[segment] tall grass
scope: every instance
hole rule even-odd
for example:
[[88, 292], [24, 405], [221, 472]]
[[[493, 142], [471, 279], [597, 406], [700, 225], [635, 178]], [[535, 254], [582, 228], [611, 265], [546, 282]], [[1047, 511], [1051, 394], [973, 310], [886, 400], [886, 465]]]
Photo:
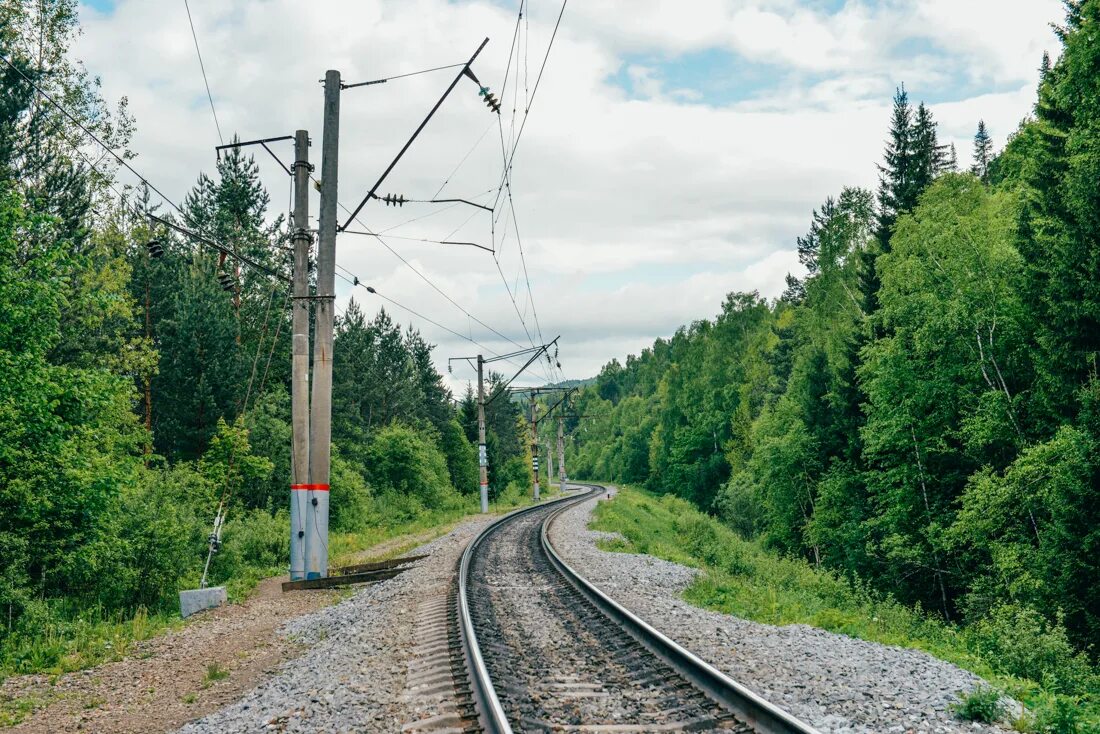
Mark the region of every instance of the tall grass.
[[621, 534], [625, 540], [600, 541], [605, 550], [644, 553], [703, 570], [684, 593], [685, 600], [698, 606], [774, 625], [800, 623], [875, 642], [919, 649], [980, 675], [1027, 704], [1033, 713], [1021, 726], [1041, 732], [1100, 732], [1100, 675], [1083, 654], [1072, 650], [1061, 627], [1044, 622], [1032, 613], [1006, 605], [989, 618], [967, 627], [949, 624], [914, 607], [908, 607], [859, 583], [796, 559], [781, 557], [736, 534], [733, 530], [678, 497], [654, 495], [629, 488], [621, 491], [612, 502], [599, 503], [591, 528]]
[[[34, 615], [31, 634], [10, 634], [0, 638], [0, 681], [14, 674], [41, 673], [57, 675], [120, 659], [130, 653], [135, 642], [146, 640], [171, 627], [183, 626], [176, 608], [171, 603], [153, 612], [142, 607], [132, 612], [107, 612], [97, 607], [77, 608], [62, 601], [35, 603], [27, 614]], [[412, 507], [400, 497], [372, 496], [368, 515], [354, 532], [334, 532], [330, 537], [330, 565], [337, 566], [350, 561], [353, 556], [387, 541], [396, 541], [384, 555], [396, 556], [421, 543], [447, 533], [457, 522], [480, 513], [478, 498], [464, 494], [442, 508]], [[284, 546], [288, 543], [289, 525], [286, 513], [269, 514], [259, 511], [243, 515], [227, 532], [226, 541], [217, 563], [232, 602], [245, 600], [262, 579], [286, 573]], [[530, 502], [529, 490], [513, 483], [491, 506], [491, 512], [505, 512]], [[17, 720], [27, 711], [27, 702], [6, 702], [0, 722]], [[182, 580], [182, 587], [198, 586], [198, 576]]]

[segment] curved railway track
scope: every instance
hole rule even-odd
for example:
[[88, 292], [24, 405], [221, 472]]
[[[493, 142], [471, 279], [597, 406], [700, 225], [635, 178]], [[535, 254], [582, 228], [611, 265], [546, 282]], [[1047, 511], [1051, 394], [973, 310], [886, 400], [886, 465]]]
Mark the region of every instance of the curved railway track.
[[604, 490], [593, 485], [590, 492], [512, 513], [491, 524], [470, 543], [460, 559], [456, 605], [458, 632], [467, 672], [463, 682], [471, 694], [480, 728], [490, 734], [529, 731], [624, 732], [699, 731], [774, 734], [817, 734], [815, 730], [762, 699], [666, 637], [588, 583], [559, 557], [548, 540], [547, 529], [560, 512]]

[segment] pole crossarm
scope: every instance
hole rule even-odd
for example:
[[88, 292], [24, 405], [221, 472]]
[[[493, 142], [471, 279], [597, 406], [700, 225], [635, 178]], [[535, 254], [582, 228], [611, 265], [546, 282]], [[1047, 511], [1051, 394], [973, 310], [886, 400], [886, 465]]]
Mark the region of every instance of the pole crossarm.
[[528, 360], [518, 371], [501, 386], [493, 394], [486, 403], [487, 405], [492, 403], [502, 394], [508, 392], [508, 387], [522, 372], [539, 358], [543, 353], [548, 351], [550, 347], [556, 344], [560, 337], [560, 335], [553, 340], [546, 344], [509, 355], [503, 355], [497, 359], [507, 356], [516, 356], [533, 352], [532, 356]]
[[287, 174], [293, 176], [294, 174], [292, 168], [286, 165], [270, 147], [268, 147], [267, 143], [289, 140], [295, 140], [294, 136], [287, 135], [246, 141], [241, 141], [215, 146], [216, 154], [220, 157], [221, 150], [239, 148], [254, 145], [260, 145], [276, 160]]
[[395, 167], [444, 102], [464, 76], [468, 76], [470, 66], [475, 60], [490, 40], [486, 37], [451, 83], [408, 140], [375, 183], [339, 229], [341, 231], [347, 228], [370, 199], [375, 197], [378, 189]]

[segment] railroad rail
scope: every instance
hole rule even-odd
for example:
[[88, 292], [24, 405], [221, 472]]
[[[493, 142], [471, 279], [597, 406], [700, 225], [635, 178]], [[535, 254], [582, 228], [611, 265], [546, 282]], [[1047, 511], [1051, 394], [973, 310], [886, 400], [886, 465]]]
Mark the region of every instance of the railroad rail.
[[704, 731], [770, 734], [817, 734], [816, 730], [765, 700], [659, 632], [584, 579], [559, 556], [548, 539], [548, 529], [556, 517], [570, 507], [606, 490], [587, 484], [588, 492], [516, 511], [490, 524], [467, 546], [460, 560], [457, 584], [457, 622], [473, 700], [481, 729], [488, 734], [508, 734], [514, 731]]

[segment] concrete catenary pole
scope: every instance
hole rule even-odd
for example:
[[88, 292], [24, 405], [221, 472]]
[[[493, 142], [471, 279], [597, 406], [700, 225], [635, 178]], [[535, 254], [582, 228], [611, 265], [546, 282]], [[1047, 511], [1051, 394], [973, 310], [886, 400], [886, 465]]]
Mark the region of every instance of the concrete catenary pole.
[[558, 415], [558, 430], [557, 439], [559, 470], [559, 487], [560, 491], [564, 491], [566, 487], [565, 450], [564, 433], [564, 412]]
[[552, 484], [552, 480], [554, 461], [554, 446], [551, 438], [549, 435], [546, 440], [547, 458], [547, 481], [548, 489]]
[[329, 503], [333, 335], [334, 327], [335, 272], [335, 243], [337, 227], [337, 186], [340, 95], [340, 72], [335, 70], [328, 70], [325, 77], [321, 191], [317, 264], [317, 289], [314, 331], [313, 375], [310, 430], [310, 483], [306, 541], [307, 579], [327, 576]]
[[488, 469], [485, 420], [485, 400], [483, 375], [484, 359], [480, 353], [477, 357], [478, 387], [478, 439], [480, 504], [482, 513], [488, 513]]
[[540, 501], [539, 458], [538, 460], [539, 453], [537, 421], [537, 410], [536, 393], [532, 390], [530, 397], [531, 425], [532, 434], [531, 443], [532, 466], [533, 472], [533, 500], [536, 502]]
[[293, 271], [292, 349], [292, 443], [290, 529], [290, 578], [295, 581], [305, 578], [306, 569], [305, 550], [305, 522], [307, 514], [309, 483], [309, 337], [310, 308], [308, 272], [309, 252], [312, 239], [308, 219], [310, 166], [308, 160], [309, 137], [306, 130], [297, 130], [295, 136], [293, 239], [294, 258]]

